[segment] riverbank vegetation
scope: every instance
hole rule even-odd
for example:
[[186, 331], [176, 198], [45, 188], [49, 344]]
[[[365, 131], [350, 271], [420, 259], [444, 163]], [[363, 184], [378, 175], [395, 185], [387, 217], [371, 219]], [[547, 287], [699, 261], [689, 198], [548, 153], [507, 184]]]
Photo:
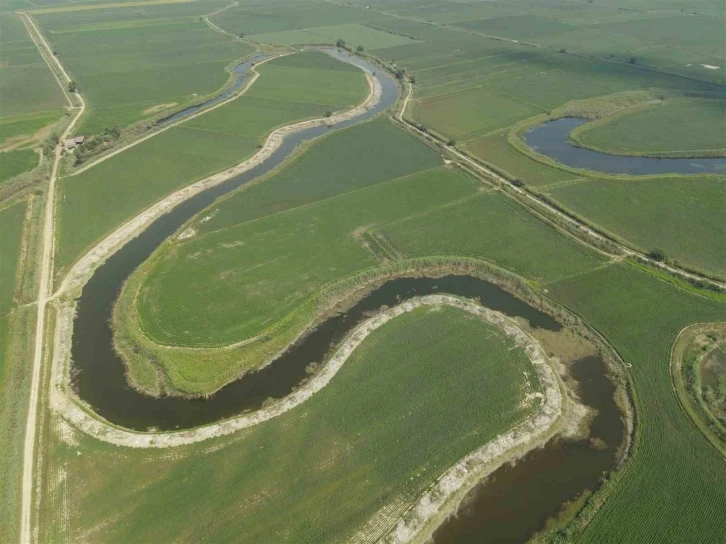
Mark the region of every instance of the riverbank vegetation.
[[[76, 539], [89, 534], [96, 540], [176, 540], [182, 537], [263, 542], [309, 542], [372, 541], [386, 533], [394, 522], [448, 468], [471, 451], [509, 429], [536, 411], [539, 401], [531, 395], [540, 389], [528, 356], [496, 328], [460, 309], [424, 307], [396, 318], [372, 333], [345, 363], [330, 384], [299, 407], [235, 436], [167, 451], [120, 448], [86, 437], [59, 421], [48, 457], [68, 475], [58, 486], [45, 479], [47, 498], [42, 515], [46, 520], [56, 519], [66, 500], [66, 524], [44, 523], [43, 537]], [[113, 524], [103, 523], [114, 512]]]
[[[256, 151], [268, 133], [278, 127], [311, 117], [322, 117], [328, 110], [343, 110], [364, 100], [369, 91], [364, 74], [358, 69], [318, 52], [306, 52], [273, 60], [258, 67], [260, 76], [244, 95], [213, 110], [175, 126], [79, 174], [62, 179], [60, 185], [58, 236], [56, 247], [56, 270], [59, 274], [85, 250], [105, 234], [168, 193], [214, 173], [242, 162]], [[129, 175], [128, 164], [134, 164], [133, 175]]]

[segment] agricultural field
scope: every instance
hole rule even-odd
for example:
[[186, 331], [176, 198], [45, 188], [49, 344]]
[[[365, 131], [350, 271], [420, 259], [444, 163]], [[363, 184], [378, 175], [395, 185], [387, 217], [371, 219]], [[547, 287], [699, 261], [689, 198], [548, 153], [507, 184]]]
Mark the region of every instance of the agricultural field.
[[[694, 153], [704, 156], [713, 153], [726, 154], [726, 100], [712, 99], [673, 99], [661, 104], [652, 105], [631, 113], [618, 116], [594, 127], [583, 126], [573, 137], [579, 143], [588, 147], [616, 154], [671, 155], [681, 153]], [[675, 125], [679, 130], [672, 130]]]
[[91, 6], [73, 6], [74, 10], [46, 8], [31, 13], [37, 21], [56, 54], [78, 85], [89, 105], [78, 133], [95, 133], [114, 126], [123, 128], [162, 110], [181, 107], [223, 87], [230, 76], [224, 69], [235, 61], [252, 53], [254, 49], [249, 45], [212, 29], [201, 20], [203, 16], [222, 8], [226, 4], [211, 0], [197, 2], [152, 4], [139, 7], [110, 7], [96, 10]]
[[[348, 541], [356, 535], [370, 539], [380, 535], [443, 471], [469, 452], [528, 417], [537, 407], [537, 402], [522, 402], [525, 393], [539, 387], [525, 378], [534, 374], [526, 354], [495, 328], [457, 308], [423, 308], [397, 318], [373, 332], [334, 377], [331, 383], [301, 406], [232, 438], [168, 451], [121, 448], [105, 444], [68, 429], [55, 431], [49, 458], [65, 469], [68, 479], [51, 490], [42, 515], [49, 522], [66, 503], [66, 524], [48, 524], [47, 539], [76, 539], [89, 534], [97, 541], [195, 540], [314, 543]], [[114, 524], [102, 523], [114, 511]]]
[[499, 170], [504, 171], [508, 177], [524, 180], [530, 185], [541, 186], [576, 179], [576, 174], [539, 163], [511, 146], [508, 141], [508, 131], [504, 130], [497, 133], [468, 141], [462, 147], [471, 154], [485, 161]]
[[667, 255], [687, 265], [721, 276], [726, 276], [726, 223], [723, 219], [726, 202], [726, 180], [721, 176], [690, 176], [619, 180], [595, 179], [565, 185], [551, 189], [550, 194], [568, 208], [589, 219], [605, 229], [647, 251], [658, 248], [664, 250]]
[[19, 121], [25, 116], [42, 112], [55, 112], [56, 118], [60, 109], [66, 105], [65, 99], [57, 83], [27, 31], [20, 17], [11, 13], [0, 13], [0, 113], [3, 124], [7, 123], [9, 118]]
[[[69, 264], [102, 235], [170, 192], [213, 173], [239, 163], [254, 152], [271, 130], [302, 119], [321, 116], [330, 110], [340, 110], [363, 101], [368, 93], [368, 86], [361, 71], [321, 53], [307, 52], [271, 61], [259, 67], [260, 77], [244, 95], [209, 112], [175, 126], [79, 174], [62, 180], [59, 213], [59, 236], [56, 260], [59, 269]], [[134, 176], [128, 176], [127, 166], [134, 163]]]
[[544, 283], [570, 275], [576, 275], [600, 266], [604, 261], [591, 251], [578, 245], [549, 227], [501, 194], [484, 194], [456, 202], [383, 227], [374, 232], [374, 238], [380, 236], [393, 250], [394, 254], [404, 257], [439, 255], [455, 255], [485, 259], [525, 277]]
[[0, 251], [3, 257], [0, 263], [0, 316], [4, 316], [10, 311], [13, 301], [13, 294], [15, 290], [16, 276], [19, 260], [22, 235], [26, 207], [24, 203], [19, 203], [0, 210]]
[[[355, 273], [421, 257], [474, 258], [509, 267], [536, 281], [551, 281], [601, 266], [604, 260], [536, 220], [500, 196], [483, 194], [487, 186], [455, 169], [441, 166], [435, 153], [382, 119], [334, 134], [317, 143], [278, 174], [238, 192], [208, 210], [183, 229], [192, 234], [167, 242], [132, 278], [122, 294], [117, 321], [121, 323], [124, 348], [136, 384], [150, 391], [159, 390], [140, 352], [152, 353], [157, 364], [164, 368], [169, 388], [195, 396], [215, 389], [266, 359], [291, 326], [300, 327], [317, 317], [310, 301]], [[214, 347], [249, 339], [256, 339], [235, 349], [214, 351]], [[159, 349], [159, 344], [205, 348], [201, 351]], [[331, 156], [340, 157], [340, 167], [327, 167]], [[504, 224], [508, 226], [494, 235], [488, 231]], [[186, 295], [181, 301], [177, 295], [182, 285]], [[293, 323], [282, 330], [279, 323]]]
[[[476, 542], [510, 533], [544, 543], [721, 542], [726, 533], [723, 422], [726, 411], [726, 171], [719, 170], [726, 153], [726, 19], [722, 0], [629, 0], [624, 3], [553, 0], [0, 0], [0, 444], [0, 534], [12, 542], [377, 542], [395, 526], [398, 544], [422, 541], [447, 517], [433, 544], [446, 544], [449, 523]], [[256, 54], [252, 82], [239, 96], [178, 121], [156, 124], [160, 118], [216, 95], [232, 83], [231, 67]], [[466, 297], [511, 316], [490, 321], [454, 305], [398, 306], [403, 299], [431, 292]], [[576, 163], [524, 134], [545, 122], [574, 117], [590, 121], [558, 121], [562, 147], [599, 163]], [[55, 139], [113, 133], [119, 141], [96, 154], [51, 149]], [[198, 196], [183, 188], [242, 163], [253, 169]], [[312, 47], [339, 41], [371, 74]], [[276, 130], [312, 118], [317, 129], [285, 141]], [[439, 494], [491, 471], [469, 496]], [[367, 101], [342, 128], [327, 119]], [[532, 508], [503, 513], [519, 492]], [[76, 84], [83, 101], [68, 109], [68, 93]], [[590, 168], [607, 160], [642, 168]], [[380, 98], [368, 83], [386, 73]], [[155, 205], [174, 193], [174, 212]], [[155, 222], [149, 231], [130, 221], [134, 218]], [[648, 173], [677, 163], [677, 172]], [[416, 527], [429, 514], [432, 526]], [[126, 235], [127, 246], [110, 247]]]
[[[664, 542], [680, 542], [695, 539], [702, 541], [718, 541], [726, 529], [726, 522], [718, 512], [725, 506], [723, 490], [726, 485], [726, 474], [723, 469], [723, 459], [694, 425], [682, 409], [674, 393], [668, 364], [670, 347], [681, 329], [694, 322], [726, 321], [726, 305], [690, 294], [625, 264], [619, 264], [548, 285], [551, 296], [574, 310], [606, 337], [630, 368], [639, 416], [638, 446], [625, 472], [579, 541], [600, 542], [606, 534], [609, 542], [657, 541]], [[676, 524], [664, 522], [675, 517], [680, 521]]]
[[22, 393], [27, 392], [28, 340], [32, 335], [28, 326], [34, 314], [34, 307], [19, 307], [20, 292], [16, 287], [22, 284], [18, 277], [21, 272], [22, 249], [25, 217], [28, 207], [25, 200], [0, 208], [0, 439], [3, 444], [3, 454], [0, 458], [0, 503], [0, 532], [9, 540], [18, 536], [17, 522], [20, 504], [19, 497], [23, 431], [23, 419], [27, 405], [27, 399]]
[[39, 156], [33, 149], [41, 146], [52, 126], [61, 117], [61, 108], [66, 105], [65, 97], [26, 29], [20, 17], [12, 13], [0, 13], [0, 183], [32, 169], [38, 164]]
[[39, 163], [39, 155], [32, 149], [20, 150], [0, 153], [0, 183], [12, 178], [24, 172], [32, 170]]

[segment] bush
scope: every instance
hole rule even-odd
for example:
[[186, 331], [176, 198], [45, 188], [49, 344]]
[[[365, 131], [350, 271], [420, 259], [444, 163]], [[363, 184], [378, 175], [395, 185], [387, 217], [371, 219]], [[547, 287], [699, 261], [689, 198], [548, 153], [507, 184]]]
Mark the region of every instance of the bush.
[[340, 48], [345, 48], [346, 42], [342, 39], [338, 39], [336, 42], [336, 46]]
[[456, 145], [456, 140], [454, 139], [449, 139], [447, 143], [448, 146], [452, 146], [452, 147]]
[[356, 49], [357, 53], [358, 51], [359, 53], [364, 51], [364, 47], [362, 45], [358, 45]]
[[517, 187], [523, 187], [527, 184], [524, 181], [518, 178], [514, 178], [511, 183]]
[[658, 262], [663, 262], [667, 261], [667, 256], [666, 252], [662, 249], [659, 248], [655, 248], [646, 253], [649, 258]]

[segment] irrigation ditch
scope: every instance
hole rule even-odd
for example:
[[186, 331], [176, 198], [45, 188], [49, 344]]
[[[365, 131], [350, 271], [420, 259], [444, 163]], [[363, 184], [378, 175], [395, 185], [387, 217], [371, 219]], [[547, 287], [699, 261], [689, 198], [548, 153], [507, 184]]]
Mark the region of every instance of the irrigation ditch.
[[[328, 50], [374, 74], [380, 90], [376, 103], [349, 117], [298, 124], [276, 137], [261, 159], [246, 167], [220, 174], [182, 190], [129, 221], [76, 263], [53, 300], [57, 308], [50, 404], [72, 423], [102, 440], [140, 447], [161, 447], [178, 445], [165, 437], [194, 433], [203, 439], [219, 436], [209, 424], [237, 416], [253, 421], [269, 397], [288, 399], [313, 382], [305, 367], [326, 358], [331, 345], [347, 339], [364, 318], [385, 308], [381, 315], [390, 315], [419, 297], [450, 295], [481, 301], [480, 312], [503, 315], [542, 345], [567, 387], [563, 390], [575, 419], [557, 428], [550, 426], [515, 454], [482, 461], [442, 503], [445, 507], [422, 521], [415, 508], [401, 522], [404, 529], [390, 536], [392, 542], [432, 533], [435, 543], [462, 542], [460, 534], [481, 534], [482, 526], [499, 540], [522, 541], [559, 513], [562, 504], [590, 494], [599, 484], [604, 474], [620, 466], [629, 449], [633, 426], [627, 399], [627, 377], [618, 374], [614, 386], [607, 376], [618, 372], [617, 355], [611, 353], [605, 342], [568, 312], [521, 285], [516, 296], [486, 279], [492, 276], [463, 269], [465, 274], [434, 272], [422, 276], [380, 280], [354, 302], [316, 326], [273, 363], [234, 382], [208, 399], [156, 398], [143, 395], [127, 385], [123, 364], [115, 353], [109, 321], [117, 294], [128, 275], [188, 220], [223, 195], [267, 173], [287, 158], [301, 143], [326, 133], [331, 128], [341, 128], [367, 120], [390, 108], [398, 98], [396, 81], [363, 59]], [[516, 516], [516, 522], [493, 507], [503, 487], [510, 490], [509, 504]], [[462, 503], [457, 516], [444, 521], [444, 517]], [[323, 377], [333, 366], [323, 365], [318, 375]], [[124, 436], [138, 437], [137, 443], [124, 443]], [[517, 465], [501, 464], [519, 457]], [[70, 388], [71, 367], [74, 375], [74, 387]], [[232, 425], [227, 426], [228, 433], [237, 429]], [[567, 428], [569, 436], [557, 434]], [[487, 482], [476, 485], [486, 474]]]

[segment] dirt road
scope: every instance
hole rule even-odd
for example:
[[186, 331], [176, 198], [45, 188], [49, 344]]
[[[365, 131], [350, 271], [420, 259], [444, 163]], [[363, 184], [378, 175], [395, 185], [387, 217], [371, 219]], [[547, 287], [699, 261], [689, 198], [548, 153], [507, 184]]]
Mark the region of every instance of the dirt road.
[[[48, 298], [52, 289], [54, 237], [55, 193], [58, 171], [63, 149], [60, 143], [56, 148], [47, 193], [40, 264], [37, 316], [34, 343], [34, 352], [31, 370], [31, 381], [28, 413], [24, 444], [21, 503], [21, 517], [20, 540], [21, 544], [29, 544], [33, 537], [31, 526], [33, 490], [33, 470], [34, 466], [38, 404], [45, 331], [45, 312]], [[67, 85], [70, 80], [67, 72], [53, 54], [51, 49], [30, 16], [22, 12], [20, 15], [30, 35], [60, 86], [74, 111], [71, 121], [60, 137], [60, 142], [69, 137], [85, 110], [86, 105], [84, 100], [80, 95], [75, 93], [73, 99], [67, 91]], [[78, 108], [73, 104], [74, 97], [78, 102]], [[65, 82], [58, 75], [59, 71]]]

